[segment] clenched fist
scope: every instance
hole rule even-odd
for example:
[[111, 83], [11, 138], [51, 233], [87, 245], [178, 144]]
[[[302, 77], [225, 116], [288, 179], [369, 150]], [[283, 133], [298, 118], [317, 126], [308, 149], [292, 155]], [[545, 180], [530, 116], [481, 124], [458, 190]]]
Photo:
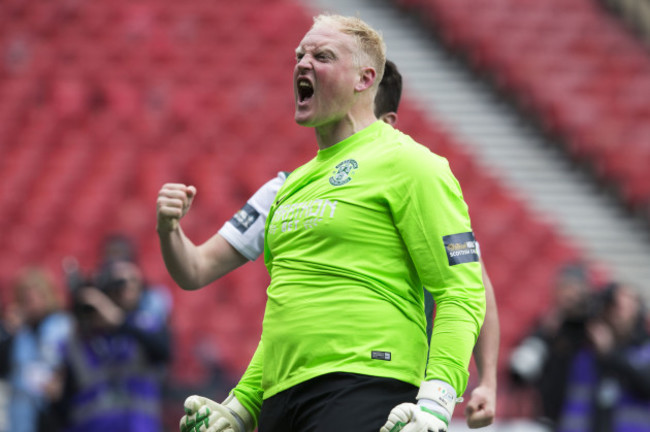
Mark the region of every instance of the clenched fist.
[[197, 192], [195, 187], [177, 183], [165, 183], [159, 192], [157, 200], [157, 228], [158, 233], [169, 232], [177, 229], [181, 218], [187, 213]]
[[467, 425], [472, 429], [485, 427], [493, 423], [495, 415], [496, 397], [496, 389], [485, 386], [479, 386], [472, 391], [470, 400], [466, 407], [465, 412], [467, 419]]

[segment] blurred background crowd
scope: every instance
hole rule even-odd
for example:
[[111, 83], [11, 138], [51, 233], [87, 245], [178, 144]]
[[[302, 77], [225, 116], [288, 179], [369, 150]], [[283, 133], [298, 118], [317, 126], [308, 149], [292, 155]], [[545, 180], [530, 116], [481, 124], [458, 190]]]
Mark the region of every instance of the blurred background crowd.
[[[63, 263], [64, 286], [60, 284], [51, 270], [43, 266], [27, 265], [20, 270], [12, 283], [10, 296], [0, 323], [0, 379], [2, 383], [2, 430], [36, 431], [87, 430], [161, 431], [171, 429], [167, 422], [176, 423], [185, 397], [194, 392], [223, 398], [235, 381], [219, 362], [216, 347], [198, 346], [194, 353], [206, 365], [206, 373], [199, 382], [175, 381], [169, 374], [173, 348], [170, 324], [173, 300], [168, 286], [148, 282], [138, 264], [130, 239], [120, 235], [111, 235], [104, 240], [102, 258], [97, 268], [82, 272], [74, 258], [68, 256]], [[165, 416], [165, 407], [171, 407], [172, 412]]]
[[405, 91], [398, 127], [448, 160], [462, 187], [500, 311], [501, 329], [497, 423], [503, 426], [523, 418], [533, 425], [569, 431], [650, 430], [650, 339], [645, 305], [650, 297], [650, 77], [650, 0], [320, 0], [185, 0], [1, 0], [0, 9], [0, 431], [85, 430], [176, 431], [184, 397], [196, 392], [220, 401], [243, 371], [259, 340], [268, 276], [260, 259], [197, 292], [181, 292], [165, 271], [155, 233], [155, 198], [163, 183], [173, 181], [196, 185], [199, 193], [183, 226], [186, 234], [200, 243], [234, 214], [254, 191], [281, 170], [291, 171], [314, 154], [312, 131], [294, 125], [291, 74], [296, 46], [319, 8], [360, 16], [384, 32], [389, 54], [404, 76]]

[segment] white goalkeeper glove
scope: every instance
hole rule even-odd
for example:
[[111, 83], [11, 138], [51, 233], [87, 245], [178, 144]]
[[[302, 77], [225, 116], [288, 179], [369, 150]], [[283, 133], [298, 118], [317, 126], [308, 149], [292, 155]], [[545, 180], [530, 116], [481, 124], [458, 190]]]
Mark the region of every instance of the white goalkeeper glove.
[[248, 411], [237, 399], [234, 394], [230, 394], [222, 404], [216, 402], [204, 397], [195, 395], [189, 396], [184, 403], [184, 408], [186, 415], [181, 418], [180, 425], [180, 432], [252, 432], [255, 428], [255, 421], [252, 416]]
[[418, 404], [402, 403], [391, 410], [387, 421], [379, 432], [446, 432], [457, 400], [455, 390], [448, 384], [441, 380], [423, 381], [417, 396]]

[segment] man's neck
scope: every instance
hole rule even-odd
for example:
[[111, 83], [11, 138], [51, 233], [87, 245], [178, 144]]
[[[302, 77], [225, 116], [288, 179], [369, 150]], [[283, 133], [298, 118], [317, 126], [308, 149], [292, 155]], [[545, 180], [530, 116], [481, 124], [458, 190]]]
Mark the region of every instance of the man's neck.
[[342, 141], [356, 133], [364, 129], [374, 123], [377, 119], [372, 112], [357, 116], [352, 113], [348, 113], [345, 117], [336, 122], [325, 125], [319, 126], [315, 128], [317, 143], [320, 150], [328, 148]]

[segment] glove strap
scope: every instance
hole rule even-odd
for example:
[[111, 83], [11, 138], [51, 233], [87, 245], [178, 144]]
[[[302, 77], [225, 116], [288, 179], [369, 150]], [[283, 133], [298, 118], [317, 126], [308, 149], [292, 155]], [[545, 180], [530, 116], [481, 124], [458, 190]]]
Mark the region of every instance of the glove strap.
[[224, 401], [222, 405], [229, 409], [232, 413], [235, 419], [239, 423], [240, 431], [252, 431], [255, 427], [255, 422], [252, 416], [248, 411], [239, 401], [232, 392]]
[[451, 419], [455, 406], [456, 402], [461, 402], [463, 398], [457, 399], [455, 389], [445, 382], [440, 380], [422, 381], [417, 397], [419, 406], [425, 407], [430, 410], [443, 416], [447, 425]]
[[423, 411], [428, 413], [434, 416], [443, 422], [448, 426], [449, 421], [446, 419], [445, 415], [442, 414], [438, 412], [434, 411], [430, 409], [425, 406], [421, 405], [418, 404], [420, 409]]

